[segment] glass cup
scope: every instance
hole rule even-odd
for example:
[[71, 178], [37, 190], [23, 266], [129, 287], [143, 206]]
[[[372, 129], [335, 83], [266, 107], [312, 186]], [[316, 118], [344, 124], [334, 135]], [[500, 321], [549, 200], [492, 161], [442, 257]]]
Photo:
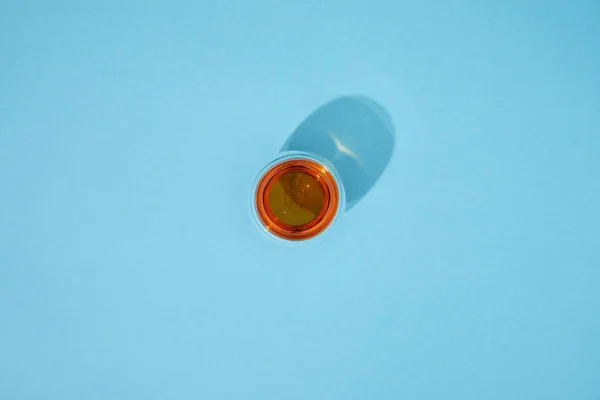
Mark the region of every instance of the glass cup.
[[392, 156], [395, 140], [395, 134], [391, 118], [379, 104], [365, 97], [345, 96], [333, 100], [319, 108], [306, 118], [288, 138], [277, 156], [259, 173], [253, 186], [252, 211], [256, 224], [272, 238], [288, 242], [296, 242], [314, 238], [330, 229], [342, 213], [347, 212], [356, 205], [373, 186], [382, 174]]

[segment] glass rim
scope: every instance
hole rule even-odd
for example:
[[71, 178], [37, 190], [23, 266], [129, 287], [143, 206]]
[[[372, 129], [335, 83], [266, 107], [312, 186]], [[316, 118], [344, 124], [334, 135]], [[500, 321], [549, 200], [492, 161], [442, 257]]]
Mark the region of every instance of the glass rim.
[[[251, 205], [253, 217], [258, 227], [271, 238], [286, 242], [295, 242], [304, 241], [319, 236], [329, 229], [335, 223], [345, 206], [345, 192], [340, 178], [334, 167], [326, 160], [309, 153], [293, 151], [282, 153], [260, 171], [252, 187]], [[295, 171], [299, 171], [308, 174], [318, 181], [325, 195], [326, 204], [316, 217], [307, 224], [296, 226], [288, 225], [277, 219], [270, 209], [267, 197], [274, 182], [283, 175]]]

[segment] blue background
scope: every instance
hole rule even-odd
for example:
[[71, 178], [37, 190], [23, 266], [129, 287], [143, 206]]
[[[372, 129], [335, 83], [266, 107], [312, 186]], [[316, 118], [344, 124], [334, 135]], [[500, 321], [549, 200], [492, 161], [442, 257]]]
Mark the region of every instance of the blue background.
[[[600, 6], [595, 1], [434, 1], [412, 2], [222, 1], [173, 3], [107, 1], [85, 6], [58, 0], [55, 4], [3, 1], [0, 6], [0, 399], [171, 399], [598, 399], [600, 395], [600, 178]], [[364, 94], [380, 102], [394, 119], [398, 134], [396, 151], [383, 177], [361, 203], [342, 217], [325, 239], [289, 249], [265, 239], [253, 224], [248, 211], [249, 191], [256, 174], [274, 157], [290, 132], [314, 109], [341, 94]]]

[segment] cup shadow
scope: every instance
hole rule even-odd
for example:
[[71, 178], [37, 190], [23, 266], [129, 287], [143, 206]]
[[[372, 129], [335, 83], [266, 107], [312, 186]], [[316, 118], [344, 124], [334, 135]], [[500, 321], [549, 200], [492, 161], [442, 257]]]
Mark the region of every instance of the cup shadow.
[[310, 153], [323, 157], [333, 165], [341, 177], [346, 195], [346, 211], [351, 209], [371, 190], [386, 168], [394, 151], [395, 141], [395, 131], [391, 118], [384, 108], [372, 99], [362, 96], [343, 96], [335, 99], [318, 108], [303, 121], [288, 138], [280, 151], [298, 151]]

